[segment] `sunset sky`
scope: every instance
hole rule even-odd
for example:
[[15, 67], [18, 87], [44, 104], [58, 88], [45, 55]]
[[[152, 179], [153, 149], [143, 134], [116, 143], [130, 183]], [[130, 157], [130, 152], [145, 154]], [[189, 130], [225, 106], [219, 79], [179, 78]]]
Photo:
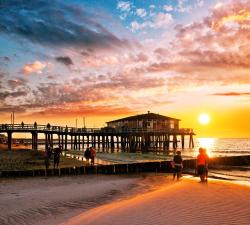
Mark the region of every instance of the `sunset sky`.
[[[15, 110], [16, 122], [51, 124], [74, 126], [77, 117], [79, 127], [83, 126], [83, 116], [88, 127], [97, 127], [104, 126], [106, 121], [149, 111], [181, 119], [181, 127], [193, 128], [199, 137], [250, 137], [250, 0], [140, 0], [128, 1], [106, 0], [52, 0], [0, 0], [0, 123], [10, 123], [10, 113]], [[210, 122], [204, 125], [200, 124], [198, 118], [201, 113], [207, 113], [210, 117]]]

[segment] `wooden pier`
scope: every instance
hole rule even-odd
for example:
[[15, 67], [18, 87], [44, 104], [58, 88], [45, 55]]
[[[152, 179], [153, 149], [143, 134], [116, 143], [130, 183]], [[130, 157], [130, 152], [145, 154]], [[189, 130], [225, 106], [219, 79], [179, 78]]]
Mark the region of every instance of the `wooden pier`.
[[[44, 143], [46, 150], [49, 145], [52, 149], [56, 145], [60, 146], [65, 150], [72, 149], [77, 150], [81, 150], [86, 148], [92, 146], [99, 152], [112, 152], [116, 151], [129, 152], [148, 152], [152, 151], [157, 152], [161, 151], [168, 152], [171, 147], [175, 150], [180, 146], [183, 150], [185, 147], [185, 138], [188, 137], [188, 147], [193, 148], [194, 146], [193, 135], [195, 135], [192, 129], [166, 129], [162, 130], [124, 129], [107, 129], [103, 128], [99, 129], [94, 128], [82, 128], [54, 126], [49, 124], [45, 125], [40, 125], [36, 124], [0, 124], [0, 133], [5, 133], [7, 136], [8, 149], [12, 150], [13, 136], [14, 133], [30, 133], [32, 137], [31, 141], [32, 149], [37, 150], [39, 144]], [[41, 134], [45, 138], [41, 139]]]

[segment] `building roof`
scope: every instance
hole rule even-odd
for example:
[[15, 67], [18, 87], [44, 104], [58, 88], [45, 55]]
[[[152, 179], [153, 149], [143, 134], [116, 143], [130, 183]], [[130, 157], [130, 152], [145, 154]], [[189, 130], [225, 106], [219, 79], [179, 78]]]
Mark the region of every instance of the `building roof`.
[[141, 120], [146, 119], [153, 120], [151, 119], [160, 120], [176, 120], [180, 121], [180, 119], [178, 119], [170, 117], [165, 116], [158, 114], [147, 112], [149, 113], [137, 115], [123, 118], [107, 122], [107, 123], [123, 121], [127, 120], [131, 121], [132, 120]]

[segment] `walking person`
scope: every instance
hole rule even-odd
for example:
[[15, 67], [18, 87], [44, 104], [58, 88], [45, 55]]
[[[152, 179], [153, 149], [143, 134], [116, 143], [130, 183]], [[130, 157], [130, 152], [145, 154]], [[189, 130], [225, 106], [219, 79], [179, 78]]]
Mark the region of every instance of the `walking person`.
[[96, 156], [96, 152], [94, 148], [92, 146], [90, 149], [90, 153], [91, 165], [94, 165], [95, 158]]
[[47, 150], [48, 158], [51, 159], [52, 157], [52, 150], [51, 146], [48, 146]]
[[55, 167], [58, 168], [59, 166], [60, 161], [61, 147], [57, 148], [55, 148], [54, 151], [54, 169]]
[[177, 151], [177, 153], [174, 157], [172, 163], [173, 170], [174, 170], [173, 175], [173, 179], [174, 181], [176, 176], [177, 176], [177, 180], [178, 182], [182, 174], [183, 162], [182, 156], [181, 155], [181, 151]]
[[87, 164], [88, 166], [89, 164], [89, 160], [91, 157], [90, 153], [90, 149], [88, 148], [87, 147], [84, 153], [84, 156], [86, 160]]
[[206, 149], [202, 148], [199, 148], [199, 153], [197, 157], [196, 165], [196, 169], [198, 174], [200, 178], [200, 182], [205, 182], [207, 181], [208, 169], [208, 162], [209, 158], [207, 154], [206, 153]]

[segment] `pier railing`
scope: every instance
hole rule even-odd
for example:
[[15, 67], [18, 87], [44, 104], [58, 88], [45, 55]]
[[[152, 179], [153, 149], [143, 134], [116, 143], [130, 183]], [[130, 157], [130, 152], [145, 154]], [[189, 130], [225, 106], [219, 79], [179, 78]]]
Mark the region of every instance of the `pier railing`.
[[64, 126], [66, 127], [61, 126], [57, 126], [48, 124], [46, 125], [32, 124], [0, 124], [0, 132], [6, 132], [10, 131], [21, 132], [30, 132], [34, 131], [43, 132], [67, 133], [108, 133], [112, 134], [117, 133], [161, 133], [182, 134], [193, 134], [193, 129], [189, 128], [172, 129], [168, 129], [138, 128], [106, 128], [108, 127], [102, 128], [80, 128], [72, 127]]

